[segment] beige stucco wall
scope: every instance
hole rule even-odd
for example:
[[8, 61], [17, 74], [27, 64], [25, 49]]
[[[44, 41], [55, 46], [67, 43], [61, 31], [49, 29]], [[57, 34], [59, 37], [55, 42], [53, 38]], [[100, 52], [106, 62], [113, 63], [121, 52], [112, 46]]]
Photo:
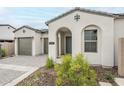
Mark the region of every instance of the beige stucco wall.
[[118, 57], [119, 53], [118, 55], [119, 45], [118, 47], [119, 43], [119, 39], [122, 38], [124, 38], [124, 19], [115, 19], [115, 23], [114, 27], [115, 31], [115, 65], [118, 65], [118, 59], [119, 61]]
[[118, 60], [118, 73], [120, 76], [124, 76], [124, 38], [119, 38], [118, 41], [118, 56], [117, 54]]
[[35, 36], [35, 55], [39, 55], [42, 54], [42, 48], [44, 47], [42, 47], [41, 34], [37, 33], [36, 32], [34, 38]]
[[[49, 24], [49, 42], [55, 42], [55, 44], [53, 45], [49, 45], [49, 57], [52, 57], [55, 61], [56, 59], [57, 54], [56, 47], [56, 33], [58, 29], [62, 27], [66, 27], [71, 30], [72, 34], [72, 55], [74, 58], [77, 53], [82, 53], [86, 55], [88, 59], [91, 64], [99, 64], [105, 66], [113, 66], [114, 56], [114, 21], [112, 17], [100, 16], [101, 15], [92, 14], [76, 11], [72, 13], [53, 22]], [[83, 28], [90, 25], [94, 25], [98, 26], [102, 30], [101, 33], [101, 50], [99, 55], [95, 57], [93, 56], [98, 55], [95, 53], [84, 53], [83, 48], [82, 50], [82, 45], [81, 43], [83, 42], [82, 37], [82, 32]], [[74, 16], [77, 14], [81, 15], [80, 16], [80, 19], [77, 23], [74, 19]], [[100, 59], [99, 59], [98, 57], [100, 57]], [[100, 60], [100, 62], [98, 61]]]
[[[15, 29], [9, 26], [0, 26], [0, 40], [14, 40], [14, 36], [13, 32]], [[9, 27], [9, 28], [8, 29], [8, 27]]]
[[[15, 32], [14, 35], [14, 37], [31, 37], [35, 36], [35, 31], [29, 30], [31, 29], [24, 28], [20, 29], [20, 30]], [[23, 33], [23, 31], [24, 30], [27, 32]]]
[[42, 38], [48, 38], [48, 33], [42, 33], [41, 37], [42, 35]]

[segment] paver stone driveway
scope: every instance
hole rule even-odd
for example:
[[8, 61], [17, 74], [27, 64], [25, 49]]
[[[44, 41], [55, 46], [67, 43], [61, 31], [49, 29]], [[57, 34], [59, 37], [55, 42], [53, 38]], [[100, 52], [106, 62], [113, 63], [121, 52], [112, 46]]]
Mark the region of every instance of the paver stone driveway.
[[46, 60], [47, 56], [46, 55], [43, 55], [39, 56], [19, 56], [9, 57], [4, 59], [0, 59], [0, 84], [1, 86], [6, 85], [15, 85], [22, 80], [35, 71], [39, 68], [45, 65]]

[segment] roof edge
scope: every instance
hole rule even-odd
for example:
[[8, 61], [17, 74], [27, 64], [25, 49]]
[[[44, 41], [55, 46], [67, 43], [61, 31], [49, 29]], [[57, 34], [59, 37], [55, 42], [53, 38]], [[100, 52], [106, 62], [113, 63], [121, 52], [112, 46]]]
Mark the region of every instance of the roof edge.
[[13, 29], [17, 29], [16, 28], [9, 24], [0, 24], [0, 26], [9, 26], [13, 28]]
[[22, 26], [12, 32], [14, 33], [23, 28], [27, 28], [36, 32], [41, 33], [42, 33], [42, 31], [38, 29], [33, 28], [29, 26], [23, 25], [25, 26]]
[[75, 11], [78, 11], [90, 13], [100, 15], [112, 17], [116, 17], [117, 16], [112, 13], [104, 12], [88, 9], [82, 8], [77, 7], [75, 8], [70, 10], [66, 12], [61, 14], [62, 15], [59, 15], [52, 19], [45, 22], [46, 25], [48, 25], [52, 22], [67, 15]]

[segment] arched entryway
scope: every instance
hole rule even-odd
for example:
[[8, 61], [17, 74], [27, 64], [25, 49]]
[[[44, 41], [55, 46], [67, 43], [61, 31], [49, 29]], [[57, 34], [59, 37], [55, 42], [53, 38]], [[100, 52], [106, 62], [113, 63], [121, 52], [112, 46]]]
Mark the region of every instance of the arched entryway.
[[57, 48], [57, 57], [60, 57], [61, 55], [70, 54], [72, 53], [72, 36], [71, 32], [68, 28], [64, 27], [63, 27], [59, 29], [58, 30], [56, 34]]

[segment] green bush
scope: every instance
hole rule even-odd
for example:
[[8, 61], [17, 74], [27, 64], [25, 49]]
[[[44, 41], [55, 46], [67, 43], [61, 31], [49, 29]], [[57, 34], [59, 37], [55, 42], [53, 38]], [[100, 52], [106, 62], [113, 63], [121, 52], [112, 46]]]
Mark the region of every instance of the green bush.
[[47, 59], [46, 67], [49, 69], [54, 67], [54, 63], [52, 59], [48, 58]]
[[96, 76], [96, 72], [90, 68], [90, 67], [87, 61], [84, 57], [83, 55], [79, 54], [76, 56], [77, 57], [73, 59], [71, 56], [72, 55], [66, 55], [62, 57], [62, 64], [58, 65], [57, 63], [55, 66], [55, 70], [57, 75], [56, 84], [57, 85], [67, 85], [78, 86], [85, 85], [83, 86], [97, 85]]
[[0, 51], [1, 55], [0, 53], [1, 57], [6, 57], [7, 55], [6, 50], [4, 49], [0, 49]]

